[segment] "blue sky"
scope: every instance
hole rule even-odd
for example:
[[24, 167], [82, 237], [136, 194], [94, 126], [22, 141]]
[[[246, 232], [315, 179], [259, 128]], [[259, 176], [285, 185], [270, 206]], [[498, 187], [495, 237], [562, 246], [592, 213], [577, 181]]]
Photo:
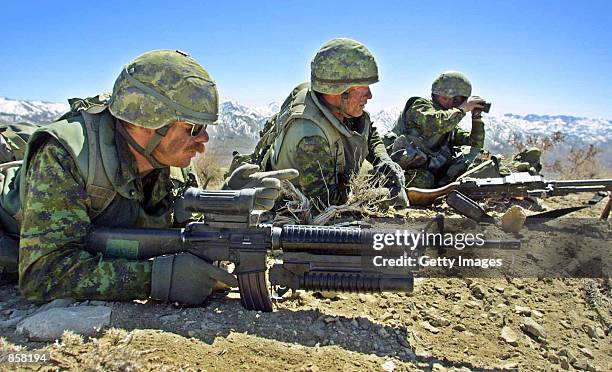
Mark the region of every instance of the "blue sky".
[[320, 1], [294, 2], [288, 1], [168, 2], [156, 1], [32, 2], [3, 0], [0, 15], [0, 96], [19, 99], [38, 99], [57, 102], [76, 96], [86, 96], [109, 90], [123, 65], [141, 53], [153, 49], [181, 49], [195, 57], [215, 78], [222, 95], [249, 104], [261, 105], [282, 100], [297, 83], [308, 79], [310, 61], [320, 46], [333, 37], [351, 37], [367, 45], [378, 60], [381, 82], [372, 87], [374, 97], [367, 106], [372, 111], [392, 105], [402, 105], [411, 95], [428, 95], [431, 83], [440, 72], [451, 69], [461, 70], [471, 78], [475, 93], [493, 101], [493, 112], [557, 114], [612, 118], [612, 1], [436, 1], [434, 5], [425, 6], [423, 1]]

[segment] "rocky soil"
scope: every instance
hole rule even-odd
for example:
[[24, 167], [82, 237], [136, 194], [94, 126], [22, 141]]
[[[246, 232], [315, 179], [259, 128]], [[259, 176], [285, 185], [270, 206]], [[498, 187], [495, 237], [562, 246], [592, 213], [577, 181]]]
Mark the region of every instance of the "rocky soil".
[[[19, 365], [19, 368], [39, 370], [75, 369], [92, 370], [284, 370], [307, 371], [346, 370], [425, 371], [512, 370], [573, 370], [606, 371], [612, 366], [610, 279], [560, 278], [422, 278], [416, 280], [413, 294], [341, 294], [330, 296], [300, 292], [276, 302], [273, 313], [247, 311], [242, 308], [237, 293], [216, 296], [201, 307], [191, 308], [148, 302], [55, 301], [42, 307], [23, 300], [14, 285], [2, 285], [0, 291], [0, 349], [49, 352], [51, 360], [44, 364]], [[610, 241], [610, 221], [596, 221], [605, 201], [596, 207], [575, 213], [590, 228], [580, 230], [581, 242], [593, 246]], [[544, 246], [552, 241], [576, 241], [577, 230], [525, 228], [516, 236], [531, 246]], [[78, 328], [85, 337], [67, 331], [56, 341], [36, 341], [55, 334], [54, 325], [61, 327], [67, 322]], [[589, 197], [571, 197], [546, 199], [548, 208], [576, 205]], [[522, 249], [524, 259], [538, 262], [548, 259], [539, 252]], [[15, 370], [15, 364], [0, 363], [0, 370]], [[398, 227], [398, 221], [381, 223], [374, 221], [375, 225]], [[409, 218], [432, 213], [423, 211], [410, 213]], [[564, 248], [563, 255], [575, 260], [568, 248]]]

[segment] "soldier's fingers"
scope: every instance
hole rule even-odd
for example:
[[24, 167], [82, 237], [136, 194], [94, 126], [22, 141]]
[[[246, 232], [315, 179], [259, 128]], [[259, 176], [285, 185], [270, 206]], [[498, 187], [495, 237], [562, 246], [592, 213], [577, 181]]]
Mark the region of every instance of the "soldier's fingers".
[[259, 187], [265, 188], [269, 188], [280, 189], [281, 185], [281, 181], [275, 178], [264, 178], [260, 183]]
[[269, 210], [273, 208], [274, 207], [275, 199], [267, 199], [257, 198], [255, 201], [255, 209], [258, 210]]
[[257, 175], [258, 177], [273, 178], [280, 180], [289, 180], [295, 178], [299, 176], [299, 172], [297, 170], [293, 169], [281, 169], [281, 170], [262, 172], [258, 172]]
[[263, 199], [261, 198], [275, 200], [280, 195], [280, 191], [278, 189], [274, 188], [257, 188], [256, 195], [256, 199]]
[[256, 172], [260, 171], [259, 166], [252, 164], [244, 164], [236, 169], [233, 174], [240, 174], [242, 178], [243, 177], [248, 177]]

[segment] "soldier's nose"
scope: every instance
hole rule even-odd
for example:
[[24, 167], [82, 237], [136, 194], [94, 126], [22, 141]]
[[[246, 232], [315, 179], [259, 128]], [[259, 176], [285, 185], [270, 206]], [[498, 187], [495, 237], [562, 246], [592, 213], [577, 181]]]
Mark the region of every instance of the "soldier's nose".
[[193, 140], [200, 143], [205, 143], [209, 141], [209, 135], [206, 129], [205, 129], [201, 131], [197, 136], [193, 137]]

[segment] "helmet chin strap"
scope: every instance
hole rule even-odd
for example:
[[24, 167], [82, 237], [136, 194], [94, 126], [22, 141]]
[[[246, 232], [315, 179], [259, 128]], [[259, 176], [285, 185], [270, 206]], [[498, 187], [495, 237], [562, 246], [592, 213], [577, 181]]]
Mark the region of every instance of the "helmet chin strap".
[[165, 126], [161, 128], [156, 129], [154, 136], [150, 139], [145, 148], [144, 148], [134, 140], [134, 138], [129, 134], [124, 126], [121, 122], [118, 122], [116, 126], [119, 133], [128, 143], [132, 148], [147, 159], [148, 162], [155, 168], [167, 168], [168, 166], [161, 163], [154, 158], [153, 152], [158, 145], [162, 139], [167, 133], [169, 129], [169, 126]]

